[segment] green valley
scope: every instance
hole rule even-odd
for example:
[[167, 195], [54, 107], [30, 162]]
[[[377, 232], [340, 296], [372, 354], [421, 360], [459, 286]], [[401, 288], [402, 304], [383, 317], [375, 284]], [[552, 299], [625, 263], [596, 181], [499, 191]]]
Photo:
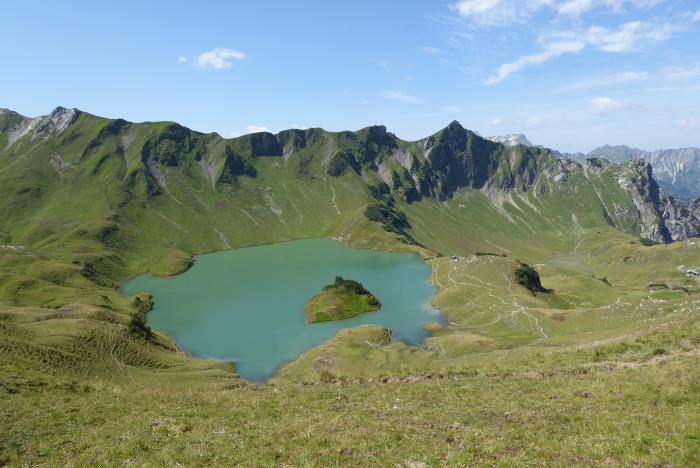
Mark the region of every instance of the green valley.
[[[403, 141], [380, 126], [334, 133], [318, 128], [255, 133], [229, 139], [193, 131], [173, 122], [134, 123], [59, 107], [48, 116], [28, 118], [6, 109], [0, 115], [0, 465], [181, 464], [422, 466], [431, 465], [694, 465], [700, 457], [700, 281], [695, 273], [700, 267], [700, 214], [661, 193], [647, 162], [633, 161], [619, 165], [592, 158], [581, 163], [559, 159], [546, 148], [501, 145], [484, 139], [456, 122], [419, 141]], [[173, 338], [148, 324], [153, 297], [121, 294], [123, 283], [145, 273], [166, 278], [191, 270], [196, 255], [301, 239], [333, 239], [353, 248], [418, 254], [431, 269], [432, 304], [446, 320], [428, 324], [429, 335], [420, 346], [394, 340], [388, 327], [372, 323], [346, 328], [283, 365], [266, 383], [254, 383], [239, 377], [231, 362], [196, 358], [182, 351]]]

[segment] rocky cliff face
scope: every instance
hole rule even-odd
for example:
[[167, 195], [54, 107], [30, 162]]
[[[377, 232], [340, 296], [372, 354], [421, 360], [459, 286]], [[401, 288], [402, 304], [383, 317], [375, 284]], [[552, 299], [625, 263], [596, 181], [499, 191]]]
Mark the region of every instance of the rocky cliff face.
[[664, 191], [684, 201], [689, 202], [700, 197], [700, 148], [682, 148], [670, 150], [659, 150], [644, 154], [643, 158], [652, 164], [655, 176], [658, 180], [661, 187]]
[[619, 184], [632, 198], [641, 220], [641, 237], [660, 243], [681, 240], [700, 235], [700, 218], [698, 218], [698, 209], [700, 202], [693, 203], [691, 207], [685, 207], [677, 203], [674, 198], [661, 192], [658, 185], [653, 176], [652, 165], [644, 160], [639, 159], [620, 165]]
[[700, 236], [700, 201], [696, 200], [687, 207], [680, 206], [671, 198], [667, 196], [662, 196], [659, 209], [661, 217], [668, 231], [671, 240], [674, 241]]
[[580, 162], [588, 158], [604, 158], [616, 163], [620, 164], [637, 159], [643, 159], [652, 165], [655, 177], [661, 189], [686, 204], [695, 199], [700, 197], [700, 148], [687, 148], [646, 151], [622, 145], [616, 146], [605, 145], [595, 149], [586, 155], [581, 153], [560, 155]]
[[22, 138], [28, 135], [33, 140], [55, 134], [60, 133], [78, 118], [80, 111], [76, 109], [68, 109], [59, 106], [55, 109], [47, 116], [32, 118], [25, 117], [15, 112], [4, 109], [0, 109], [0, 132], [4, 134], [6, 142], [5, 146], [11, 146]]
[[662, 205], [661, 196], [657, 183], [653, 178], [651, 166], [647, 162], [636, 160], [622, 166], [618, 179], [619, 186], [630, 195], [640, 217], [640, 237], [659, 243], [670, 242], [672, 239], [665, 222], [660, 215]]

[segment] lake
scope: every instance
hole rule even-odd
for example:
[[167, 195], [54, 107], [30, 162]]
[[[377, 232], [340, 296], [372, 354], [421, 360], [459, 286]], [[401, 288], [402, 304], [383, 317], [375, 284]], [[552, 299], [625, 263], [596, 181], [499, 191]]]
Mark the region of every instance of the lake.
[[[121, 291], [128, 296], [143, 291], [153, 294], [155, 304], [148, 316], [148, 323], [152, 328], [166, 332], [174, 338], [181, 349], [197, 357], [234, 361], [238, 373], [246, 379], [258, 381], [268, 379], [282, 365], [335, 335], [338, 330], [365, 324], [383, 325], [392, 330], [393, 338], [414, 345], [421, 344], [429, 334], [421, 327], [429, 321], [442, 321], [441, 314], [430, 305], [435, 291], [429, 282], [430, 269], [417, 254], [383, 252], [351, 248], [330, 239], [307, 239], [198, 255], [192, 268], [179, 276], [163, 278], [147, 274], [128, 280]], [[305, 323], [304, 306], [324, 286], [333, 282], [336, 275], [359, 281], [380, 300], [382, 307], [379, 311], [364, 314], [348, 320], [311, 324]]]

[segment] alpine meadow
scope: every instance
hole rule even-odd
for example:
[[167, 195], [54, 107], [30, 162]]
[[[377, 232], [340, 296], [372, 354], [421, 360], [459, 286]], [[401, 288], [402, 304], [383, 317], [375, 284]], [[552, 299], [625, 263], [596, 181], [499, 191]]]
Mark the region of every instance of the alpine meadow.
[[[249, 44], [247, 50], [275, 50], [265, 37], [259, 46], [242, 38], [263, 34], [286, 42], [284, 22], [300, 22], [290, 36], [305, 45], [321, 27], [329, 39], [312, 56], [256, 69], [239, 105], [231, 105], [227, 79], [255, 63], [255, 54], [220, 47], [193, 58], [175, 55], [171, 69], [194, 73], [160, 104], [165, 110], [201, 99], [185, 114], [200, 115], [220, 98], [231, 114], [315, 113], [332, 124], [276, 131], [258, 125], [232, 135], [183, 121], [141, 121], [138, 98], [118, 100], [122, 88], [109, 77], [98, 92], [70, 51], [92, 51], [100, 33], [90, 23], [109, 11], [84, 3], [83, 33], [62, 52], [67, 58], [39, 80], [54, 83], [29, 102], [38, 78], [3, 77], [0, 116], [0, 466], [401, 466], [697, 466], [700, 462], [700, 248], [699, 149], [644, 151], [624, 146], [602, 146], [603, 141], [682, 147], [700, 140], [696, 121], [645, 140], [645, 113], [698, 110], [696, 76], [667, 79], [671, 64], [647, 63], [660, 72], [614, 76], [612, 67], [640, 67], [633, 57], [665, 48], [700, 59], [679, 45], [693, 42], [700, 19], [690, 2], [461, 0], [429, 12], [413, 1], [397, 17], [443, 28], [442, 35], [419, 31], [421, 47], [411, 46], [439, 68], [396, 72], [397, 90], [427, 79], [436, 94], [387, 91], [378, 98], [406, 110], [378, 111], [388, 125], [357, 126], [342, 98], [323, 103], [328, 83], [310, 73], [294, 86], [313, 88], [307, 110], [281, 89], [265, 88], [274, 99], [256, 96], [270, 80], [295, 80], [312, 58], [332, 67], [347, 59], [349, 79], [369, 87], [352, 65], [357, 57], [330, 57], [327, 47], [345, 48], [395, 32], [396, 40], [411, 43], [411, 35], [389, 24], [389, 5], [378, 5], [371, 20], [350, 12], [337, 33], [312, 22], [314, 7], [324, 21], [341, 11], [330, 5], [275, 5], [269, 29], [262, 24], [260, 6], [241, 6], [240, 32], [223, 32], [213, 41]], [[440, 70], [470, 79], [490, 97], [482, 104], [478, 89], [453, 91], [465, 103], [455, 118], [426, 109], [449, 83]], [[20, 48], [29, 57], [5, 60], [23, 67], [44, 67], [30, 57], [44, 39], [29, 37], [51, 18], [28, 7], [12, 6], [10, 16], [28, 29]], [[570, 146], [551, 109], [573, 112], [562, 96], [601, 88], [618, 100], [592, 99], [593, 111], [572, 118]], [[534, 145], [522, 134], [483, 138], [471, 122], [494, 133], [500, 124], [482, 109], [502, 105], [513, 114], [499, 120], [515, 130], [526, 128], [558, 149]], [[608, 79], [577, 81], [546, 92], [526, 81], [565, 72], [569, 60], [582, 77], [603, 72]], [[186, 2], [158, 3], [163, 17], [152, 16], [154, 29], [169, 38], [187, 14]], [[548, 99], [541, 124], [517, 113], [536, 106], [524, 95], [507, 95], [515, 82]], [[693, 97], [634, 105], [635, 87], [660, 82], [654, 93], [681, 92]], [[413, 62], [410, 54], [383, 59], [377, 69], [388, 73]], [[685, 27], [649, 33], [663, 13]], [[342, 96], [355, 92], [349, 83], [328, 70]], [[135, 22], [133, 37], [147, 37], [151, 20]], [[558, 29], [533, 36], [521, 31], [525, 24]], [[105, 19], [105, 40], [112, 51], [112, 19]], [[631, 30], [633, 45], [623, 50], [617, 41]], [[368, 102], [359, 120], [377, 121]], [[219, 5], [222, 16], [236, 18], [233, 5]], [[53, 101], [38, 117], [23, 111]], [[471, 68], [451, 61], [466, 53]], [[416, 130], [449, 123], [440, 130], [416, 134]], [[623, 62], [608, 61], [609, 54], [626, 54]], [[128, 37], [123, 50], [141, 50]], [[526, 46], [541, 49], [514, 58]], [[141, 69], [131, 68], [135, 90]], [[494, 56], [476, 50], [501, 48]], [[412, 118], [417, 124], [394, 132]]]

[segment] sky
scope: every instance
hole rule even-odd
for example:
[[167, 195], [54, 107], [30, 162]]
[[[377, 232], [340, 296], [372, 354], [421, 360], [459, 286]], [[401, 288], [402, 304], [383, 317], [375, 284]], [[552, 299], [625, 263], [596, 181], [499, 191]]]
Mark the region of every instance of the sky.
[[455, 120], [485, 136], [522, 132], [534, 143], [569, 152], [587, 152], [602, 144], [625, 144], [647, 150], [700, 145], [700, 0], [530, 0], [276, 1], [126, 1], [29, 1], [4, 2], [0, 19], [0, 106], [28, 116], [46, 115], [56, 106], [75, 107], [95, 115], [138, 121], [171, 120], [196, 130], [231, 137], [254, 131], [317, 127], [339, 132], [381, 123], [402, 139], [415, 140], [431, 134]]

